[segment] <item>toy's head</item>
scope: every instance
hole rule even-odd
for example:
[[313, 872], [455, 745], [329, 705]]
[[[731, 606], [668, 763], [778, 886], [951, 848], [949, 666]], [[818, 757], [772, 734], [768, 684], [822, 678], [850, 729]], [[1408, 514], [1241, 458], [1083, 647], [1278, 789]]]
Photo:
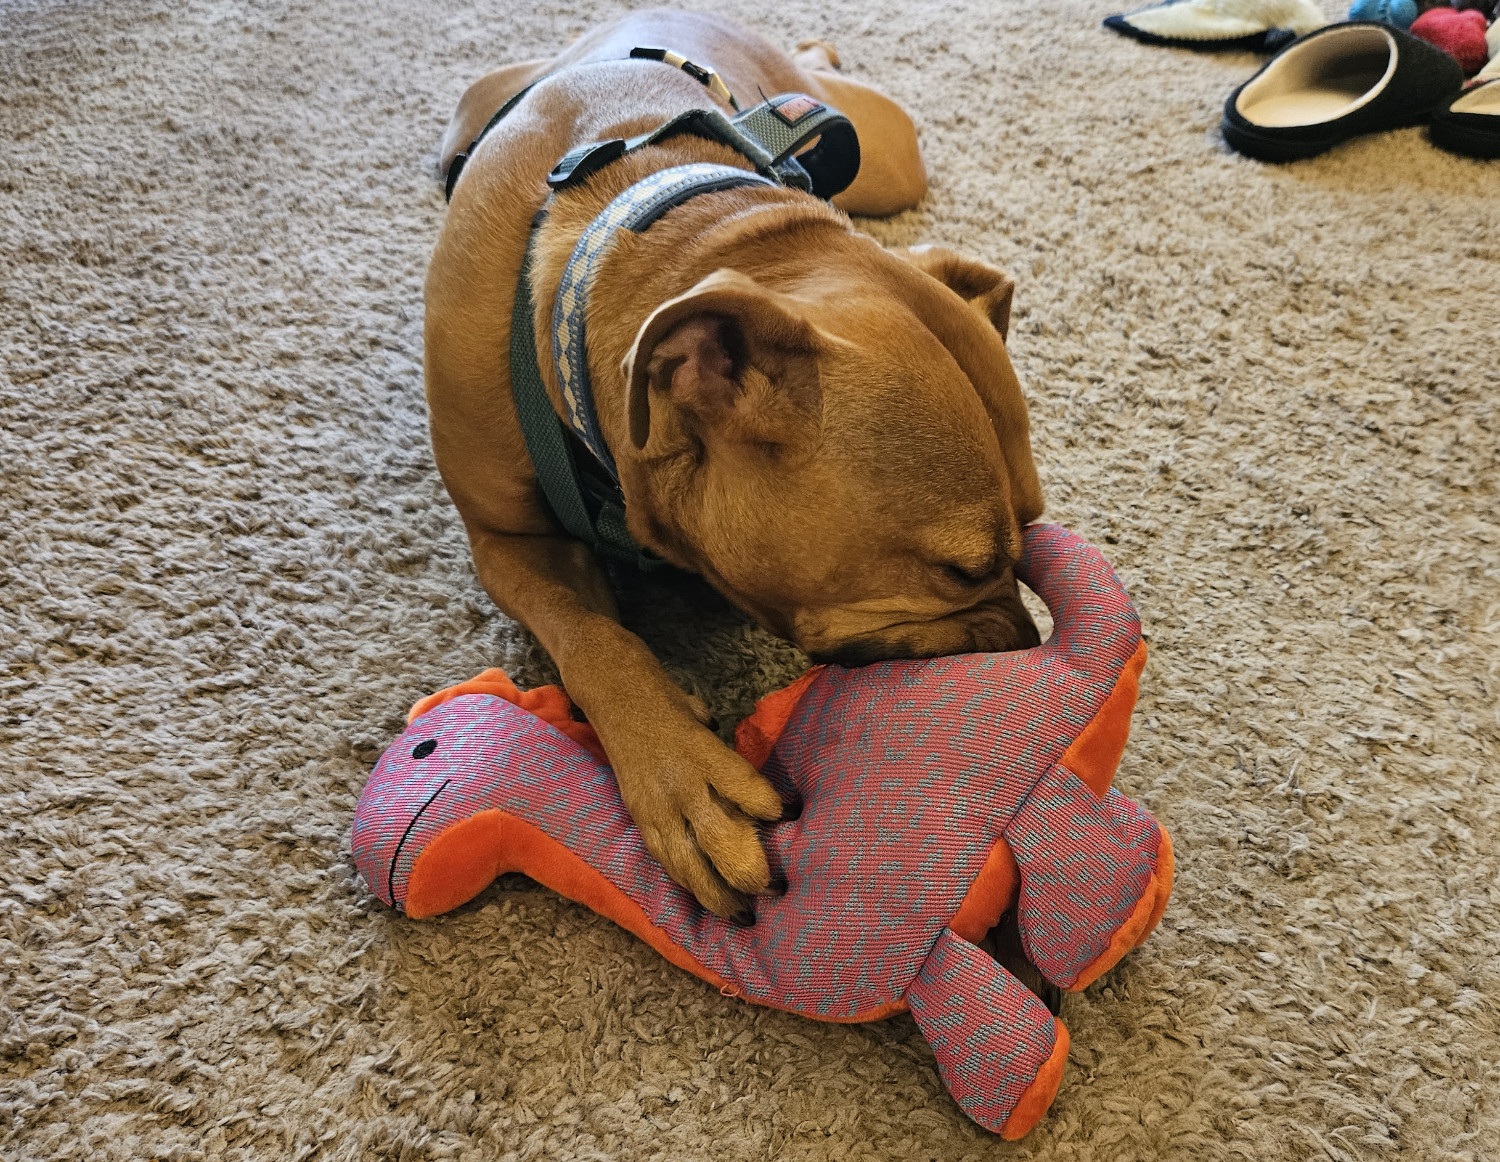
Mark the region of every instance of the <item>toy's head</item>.
[[[417, 917], [441, 914], [477, 895], [499, 873], [487, 864], [475, 865], [471, 878], [445, 860], [445, 855], [463, 846], [461, 826], [478, 814], [502, 806], [524, 809], [527, 818], [544, 818], [554, 838], [579, 850], [607, 842], [600, 828], [606, 815], [616, 820], [611, 835], [629, 825], [611, 773], [590, 727], [570, 720], [568, 699], [556, 687], [520, 692], [501, 671], [491, 670], [464, 684], [425, 699], [414, 706], [406, 731], [382, 754], [363, 791], [355, 815], [352, 842], [356, 865], [368, 885], [382, 901]], [[441, 885], [427, 873], [442, 864]]]

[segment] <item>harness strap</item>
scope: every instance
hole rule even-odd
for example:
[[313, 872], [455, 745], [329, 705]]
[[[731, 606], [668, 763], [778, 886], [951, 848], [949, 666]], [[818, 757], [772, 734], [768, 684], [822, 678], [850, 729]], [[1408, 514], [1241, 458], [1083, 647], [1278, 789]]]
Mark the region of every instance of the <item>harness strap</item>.
[[510, 343], [510, 373], [512, 393], [522, 434], [543, 498], [559, 523], [573, 536], [587, 543], [599, 554], [649, 571], [665, 563], [639, 546], [625, 528], [623, 502], [614, 488], [596, 490], [592, 514], [584, 494], [580, 472], [566, 433], [543, 384], [536, 353], [531, 277], [535, 232], [525, 254], [514, 298]]
[[596, 267], [618, 228], [642, 233], [669, 210], [697, 195], [751, 185], [774, 187], [775, 182], [743, 169], [697, 162], [663, 170], [634, 185], [615, 198], [585, 230], [567, 264], [554, 302], [552, 348], [570, 428], [608, 478], [582, 470], [545, 388], [537, 361], [531, 276], [535, 231], [530, 238], [514, 298], [510, 346], [511, 382], [518, 420], [542, 495], [560, 524], [572, 535], [588, 543], [600, 555], [647, 571], [664, 565], [660, 558], [641, 548], [626, 528], [623, 496], [618, 486], [618, 470], [600, 429], [589, 378], [585, 332], [587, 293]]
[[673, 50], [649, 46], [637, 46], [631, 50], [630, 58], [659, 61], [686, 72], [736, 111], [740, 111], [739, 103], [717, 72], [711, 68], [699, 65]]
[[511, 96], [489, 120], [463, 151], [455, 155], [450, 165], [445, 183], [445, 201], [450, 202], [454, 188], [467, 162], [484, 138], [504, 117], [508, 115], [533, 88], [552, 74], [547, 74], [527, 85]]
[[[737, 114], [740, 110], [739, 103], [717, 72], [711, 68], [699, 65], [673, 50], [648, 46], [636, 46], [627, 58], [665, 63], [686, 73], [731, 107]], [[449, 167], [445, 182], [445, 200], [451, 202], [452, 193], [467, 162], [483, 140], [497, 124], [515, 108], [534, 87], [555, 74], [547, 73], [533, 81], [514, 94], [498, 109], [473, 138], [464, 150], [455, 155]]]
[[635, 184], [613, 199], [582, 233], [565, 268], [556, 295], [552, 320], [554, 361], [571, 428], [615, 482], [619, 480], [617, 467], [599, 426], [588, 369], [586, 339], [586, 308], [594, 274], [618, 229], [641, 233], [669, 210], [698, 195], [751, 185], [775, 187], [776, 182], [743, 169], [707, 163], [695, 163], [664, 169]]
[[[846, 189], [856, 176], [861, 162], [858, 139], [852, 123], [841, 113], [805, 94], [787, 93], [769, 99], [731, 118], [714, 108], [688, 110], [649, 133], [628, 139], [618, 138], [580, 145], [567, 152], [548, 175], [548, 184], [555, 190], [569, 187], [630, 152], [684, 133], [725, 144], [745, 156], [759, 173], [777, 183], [811, 193], [826, 200]], [[818, 144], [801, 156], [793, 156], [815, 138]]]

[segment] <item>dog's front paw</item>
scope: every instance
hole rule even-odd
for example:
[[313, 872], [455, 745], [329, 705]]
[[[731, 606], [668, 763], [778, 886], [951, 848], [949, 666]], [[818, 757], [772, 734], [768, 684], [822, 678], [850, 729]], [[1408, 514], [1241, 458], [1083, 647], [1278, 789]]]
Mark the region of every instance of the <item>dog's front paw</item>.
[[746, 896], [766, 893], [771, 887], [771, 872], [752, 819], [779, 820], [784, 805], [768, 781], [696, 721], [687, 720], [627, 741], [606, 740], [623, 799], [650, 850], [670, 876], [716, 914], [743, 924], [754, 922]]

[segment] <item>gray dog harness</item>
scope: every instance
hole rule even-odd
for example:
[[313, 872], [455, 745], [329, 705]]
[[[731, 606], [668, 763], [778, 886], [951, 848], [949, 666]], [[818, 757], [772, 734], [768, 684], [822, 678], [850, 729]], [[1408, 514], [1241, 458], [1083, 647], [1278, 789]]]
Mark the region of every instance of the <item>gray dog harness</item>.
[[[747, 186], [788, 187], [828, 199], [847, 188], [859, 169], [859, 145], [853, 126], [843, 115], [804, 93], [781, 93], [743, 112], [716, 73], [665, 49], [635, 48], [631, 58], [663, 62], [688, 72], [737, 111], [732, 119], [716, 108], [690, 109], [648, 134], [580, 145], [566, 153], [547, 177], [552, 191], [570, 188], [625, 154], [688, 133], [730, 146], [751, 162], [754, 170], [698, 162], [653, 173], [614, 198], [583, 232], [565, 268], [554, 302], [552, 344], [554, 366], [565, 404], [566, 430], [548, 398], [537, 363], [531, 273], [535, 228], [528, 246], [514, 300], [510, 347], [511, 384], [518, 417], [541, 492], [559, 524], [604, 557], [650, 569], [663, 563], [637, 544], [626, 529], [618, 470], [598, 424], [587, 365], [586, 312], [594, 274], [618, 231], [644, 232], [665, 213], [698, 195]], [[527, 95], [538, 80], [508, 100], [449, 169], [447, 192], [450, 198], [464, 164], [486, 134]], [[817, 138], [813, 148], [797, 153]]]

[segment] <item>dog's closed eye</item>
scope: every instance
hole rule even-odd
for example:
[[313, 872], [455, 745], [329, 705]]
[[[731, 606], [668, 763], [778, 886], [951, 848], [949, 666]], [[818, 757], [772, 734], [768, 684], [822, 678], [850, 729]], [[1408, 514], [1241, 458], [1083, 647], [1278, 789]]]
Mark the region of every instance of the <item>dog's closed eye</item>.
[[994, 576], [994, 569], [992, 565], [977, 570], [967, 565], [951, 564], [944, 564], [941, 568], [945, 576], [950, 580], [960, 585], [971, 588], [976, 588], [992, 580]]
[[950, 559], [939, 566], [946, 577], [951, 581], [968, 588], [976, 588], [994, 580], [1007, 559], [1000, 545], [992, 542], [984, 555], [972, 554], [966, 550], [959, 549]]

